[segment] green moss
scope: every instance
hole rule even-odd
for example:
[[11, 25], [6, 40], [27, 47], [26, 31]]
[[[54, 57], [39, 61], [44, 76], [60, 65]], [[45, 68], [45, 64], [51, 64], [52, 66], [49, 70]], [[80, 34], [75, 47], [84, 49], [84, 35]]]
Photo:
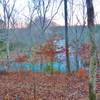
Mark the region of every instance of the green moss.
[[54, 73], [52, 72], [57, 72], [52, 65], [53, 64], [47, 64], [47, 65], [43, 70], [43, 72], [50, 74]]
[[96, 100], [96, 94], [93, 89], [92, 83], [89, 83], [89, 100]]

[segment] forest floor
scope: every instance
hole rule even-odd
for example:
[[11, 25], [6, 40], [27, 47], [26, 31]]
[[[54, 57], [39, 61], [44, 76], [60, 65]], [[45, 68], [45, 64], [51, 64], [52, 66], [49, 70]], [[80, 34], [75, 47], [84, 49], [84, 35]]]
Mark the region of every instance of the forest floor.
[[[53, 75], [40, 73], [32, 73], [31, 71], [29, 72], [21, 72], [17, 73], [12, 72], [0, 75], [0, 100], [88, 100], [88, 76], [86, 72], [85, 74], [85, 71], [80, 70], [82, 71], [76, 72], [78, 73], [73, 73], [72, 75], [61, 73], [54, 73]], [[97, 79], [97, 95], [98, 100], [100, 100], [100, 70], [98, 70]]]

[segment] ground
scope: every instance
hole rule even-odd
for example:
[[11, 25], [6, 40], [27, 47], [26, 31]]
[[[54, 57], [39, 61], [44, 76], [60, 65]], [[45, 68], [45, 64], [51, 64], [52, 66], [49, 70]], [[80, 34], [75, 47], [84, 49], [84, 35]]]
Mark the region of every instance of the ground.
[[[72, 75], [61, 73], [57, 73], [57, 72], [52, 75], [48, 74], [38, 73], [33, 73], [30, 71], [28, 72], [22, 72], [16, 73], [12, 72], [0, 75], [0, 100], [88, 100], [88, 76], [85, 72], [86, 75], [82, 74], [82, 71], [81, 73], [82, 75], [74, 73]], [[97, 90], [98, 100], [100, 100], [100, 74], [98, 74], [97, 77], [98, 77], [97, 84]]]

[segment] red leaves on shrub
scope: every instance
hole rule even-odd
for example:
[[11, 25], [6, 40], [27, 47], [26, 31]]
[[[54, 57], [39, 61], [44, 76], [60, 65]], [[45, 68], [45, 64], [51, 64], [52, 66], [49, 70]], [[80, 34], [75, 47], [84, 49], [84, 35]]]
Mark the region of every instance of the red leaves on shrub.
[[85, 70], [84, 69], [80, 69], [76, 72], [76, 76], [79, 78], [82, 78], [87, 77], [87, 74]]
[[27, 61], [28, 57], [27, 55], [23, 54], [20, 55], [15, 58], [15, 60], [18, 64], [19, 63]]
[[86, 43], [84, 43], [81, 47], [79, 51], [79, 52], [81, 59], [88, 63], [89, 63], [90, 58], [90, 54], [89, 45]]

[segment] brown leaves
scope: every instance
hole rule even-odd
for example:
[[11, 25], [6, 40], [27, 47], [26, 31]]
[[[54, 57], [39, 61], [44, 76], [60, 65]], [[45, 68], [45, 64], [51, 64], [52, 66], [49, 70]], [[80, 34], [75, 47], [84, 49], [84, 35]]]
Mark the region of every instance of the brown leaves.
[[[11, 77], [11, 74], [8, 75], [10, 75], [8, 79], [5, 78], [5, 76], [2, 78], [0, 78], [1, 79], [3, 79], [0, 83], [0, 89], [2, 90], [3, 94], [3, 96], [0, 91], [0, 97], [4, 97], [6, 98], [10, 97], [10, 100], [14, 100], [16, 97], [16, 95], [18, 95], [20, 99], [24, 100], [28, 100], [28, 98], [33, 98], [33, 100], [34, 100], [34, 91], [33, 93], [34, 87], [34, 80], [31, 80], [33, 79], [29, 76], [28, 75], [24, 77], [23, 81], [18, 78], [17, 79], [17, 75], [16, 73], [16, 77], [13, 73]], [[62, 93], [60, 92], [59, 94], [59, 92], [62, 88], [62, 87], [61, 83], [63, 82], [63, 78], [62, 81], [60, 81], [58, 81], [62, 79], [60, 78], [62, 77], [58, 78], [56, 76], [52, 77], [51, 75], [51, 77], [45, 76], [42, 74], [38, 74], [40, 73], [36, 74], [33, 75], [35, 79], [36, 87], [36, 95], [38, 100], [45, 100], [42, 98], [46, 98], [44, 99], [47, 100], [47, 99], [47, 95], [49, 99], [48, 100], [50, 100], [50, 98], [53, 98], [53, 100], [57, 100], [54, 98], [57, 98], [57, 95], [62, 95], [63, 91], [62, 89]], [[55, 91], [57, 92], [54, 92], [54, 88], [53, 86], [54, 80], [57, 84], [58, 82], [58, 84], [59, 85], [55, 84]], [[9, 86], [6, 84], [9, 83]], [[57, 80], [56, 82], [56, 77], [57, 79]], [[7, 98], [6, 100], [8, 100]], [[60, 82], [60, 85], [59, 83]], [[65, 85], [65, 82], [64, 83]]]
[[23, 54], [19, 55], [15, 58], [15, 60], [18, 64], [19, 63], [27, 61], [28, 57], [27, 55]]
[[33, 48], [33, 55], [32, 53], [33, 57], [33, 62], [37, 62], [37, 63], [42, 60], [42, 64], [43, 63], [53, 62], [54, 60], [55, 54], [55, 50], [54, 46], [53, 41], [47, 41], [46, 43], [39, 45]]
[[[80, 99], [84, 100], [85, 99], [83, 98], [88, 96], [88, 78], [84, 77], [86, 76], [86, 72], [82, 69], [80, 69], [77, 73], [73, 74], [69, 77], [66, 74], [62, 73], [55, 73], [52, 75], [48, 76], [42, 73], [33, 73], [29, 71], [29, 72], [24, 73], [24, 75], [23, 79], [21, 79], [18, 77], [18, 73], [12, 73], [5, 75], [1, 75], [0, 78], [0, 99], [2, 100], [6, 100], [1, 98], [9, 97], [10, 99], [11, 100], [15, 100], [16, 97], [19, 97], [20, 100], [34, 100], [34, 88], [36, 92], [35, 94], [37, 99], [38, 100], [82, 100]], [[98, 93], [100, 92], [99, 87], [100, 87], [100, 83], [98, 80], [98, 87], [97, 89]], [[99, 78], [99, 73], [98, 76], [97, 74], [98, 78]], [[35, 89], [34, 87], [35, 85]]]
[[84, 69], [80, 69], [76, 72], [76, 76], [79, 78], [86, 78], [87, 76], [87, 74], [85, 70]]
[[88, 63], [89, 63], [90, 58], [90, 54], [89, 45], [86, 43], [84, 43], [81, 47], [79, 51], [79, 52], [81, 59]]

